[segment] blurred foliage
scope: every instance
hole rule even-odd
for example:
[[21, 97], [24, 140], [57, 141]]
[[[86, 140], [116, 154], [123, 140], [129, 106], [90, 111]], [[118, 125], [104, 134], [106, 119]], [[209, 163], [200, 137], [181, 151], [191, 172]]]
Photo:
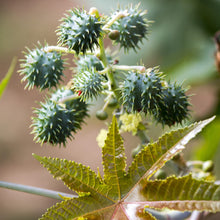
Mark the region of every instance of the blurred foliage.
[[219, 117], [215, 119], [211, 125], [207, 126], [207, 127], [203, 132], [203, 138], [202, 142], [200, 146], [192, 156], [194, 157], [193, 159], [205, 161], [205, 160], [214, 159], [218, 150], [218, 149], [220, 146], [220, 134], [219, 136], [220, 130], [220, 119]]
[[17, 59], [15, 58], [13, 59], [8, 71], [5, 76], [0, 82], [0, 99], [7, 86], [14, 71], [16, 65]]

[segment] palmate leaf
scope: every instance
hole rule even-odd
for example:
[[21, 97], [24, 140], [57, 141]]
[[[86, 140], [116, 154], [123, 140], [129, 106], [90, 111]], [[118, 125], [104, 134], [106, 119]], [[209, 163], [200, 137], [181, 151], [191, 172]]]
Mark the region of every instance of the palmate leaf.
[[169, 177], [165, 180], [157, 180], [151, 181], [147, 180], [143, 180], [139, 186], [139, 190], [135, 196], [138, 201], [136, 204], [136, 208], [143, 211], [147, 208], [152, 208], [161, 209], [165, 208], [178, 210], [181, 211], [192, 211], [196, 210], [201, 211], [207, 210], [208, 211], [215, 212], [220, 211], [220, 185], [216, 185], [212, 182], [201, 180], [193, 179], [191, 174], [178, 178], [174, 176]]
[[214, 119], [214, 117], [197, 123], [192, 124], [191, 126], [167, 133], [160, 137], [159, 140], [151, 144], [149, 144], [138, 154], [136, 156], [130, 167], [129, 166], [128, 174], [134, 184], [142, 178], [146, 178], [148, 179], [159, 169], [164, 166], [165, 163], [179, 153], [184, 149], [186, 144], [199, 133], [202, 129], [204, 127]]
[[140, 220], [144, 219], [155, 220], [156, 218], [149, 213], [146, 208], [168, 208], [182, 211], [185, 210], [206, 210], [214, 212], [220, 211], [220, 187], [211, 182], [207, 182], [193, 179], [191, 175], [179, 178], [175, 177], [170, 177], [163, 181], [156, 180], [152, 181], [148, 179], [169, 160], [178, 153], [184, 149], [186, 144], [204, 127], [215, 118], [213, 118], [197, 123], [185, 128], [170, 132], [162, 136], [157, 142], [147, 145], [135, 158], [133, 162], [126, 173], [126, 159], [124, 151], [123, 142], [118, 129], [116, 117], [113, 117], [113, 121], [109, 128], [109, 132], [102, 151], [104, 176], [103, 178], [93, 172], [90, 168], [74, 162], [65, 160], [42, 157], [35, 155], [35, 158], [41, 162], [51, 173], [54, 177], [60, 179], [71, 189], [79, 193], [79, 197], [75, 198], [66, 198], [66, 200], [48, 209], [41, 219], [75, 219], [79, 218], [107, 220], [131, 220], [135, 219]]
[[103, 163], [104, 171], [104, 179], [105, 183], [111, 186], [109, 193], [109, 196], [113, 197], [116, 201], [121, 199], [123, 197], [124, 189], [126, 189], [127, 183], [125, 175], [126, 159], [124, 151], [123, 142], [118, 130], [117, 126], [117, 122], [115, 117], [113, 117], [113, 119], [112, 123], [109, 128], [109, 132], [105, 142], [105, 144], [102, 150]]

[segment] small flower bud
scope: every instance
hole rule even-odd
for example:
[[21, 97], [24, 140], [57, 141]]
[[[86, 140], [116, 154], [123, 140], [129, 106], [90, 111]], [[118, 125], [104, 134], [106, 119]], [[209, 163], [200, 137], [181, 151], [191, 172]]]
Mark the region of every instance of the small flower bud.
[[111, 40], [115, 40], [119, 38], [120, 34], [121, 33], [117, 30], [112, 30], [108, 35], [108, 36]]
[[96, 112], [96, 117], [100, 120], [105, 120], [109, 117], [108, 116], [107, 112], [103, 111], [104, 110], [100, 110]]

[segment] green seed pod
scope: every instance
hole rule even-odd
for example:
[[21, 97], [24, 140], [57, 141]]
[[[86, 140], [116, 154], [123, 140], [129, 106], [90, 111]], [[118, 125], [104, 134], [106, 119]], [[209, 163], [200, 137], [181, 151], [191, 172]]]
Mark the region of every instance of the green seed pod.
[[129, 112], [140, 112], [142, 109], [142, 100], [141, 96], [142, 92], [142, 80], [143, 76], [140, 74], [134, 72], [130, 72], [126, 79], [122, 85], [121, 88], [123, 104], [125, 109]]
[[66, 17], [62, 19], [63, 23], [62, 22], [60, 26], [58, 32], [59, 37], [59, 41], [64, 45], [68, 46], [69, 49], [74, 49], [77, 55], [81, 52], [84, 54], [89, 48], [92, 52], [93, 50], [95, 45], [99, 46], [98, 42], [98, 38], [99, 38], [102, 31], [101, 26], [103, 25], [102, 24], [95, 16], [87, 14], [86, 11], [82, 10], [75, 9], [69, 11], [69, 15], [66, 15]]
[[132, 72], [131, 71], [124, 82], [121, 87], [122, 96], [124, 108], [129, 112], [137, 112], [152, 113], [156, 108], [157, 110], [157, 105], [160, 99], [162, 99], [162, 92], [161, 75], [157, 72], [159, 71], [154, 71], [154, 69], [152, 69], [143, 74]]
[[124, 49], [126, 53], [130, 48], [132, 48], [136, 51], [137, 48], [139, 48], [138, 44], [145, 38], [148, 32], [149, 23], [145, 17], [146, 12], [141, 12], [143, 11], [138, 10], [138, 5], [134, 8], [131, 7], [121, 13], [126, 12], [127, 16], [125, 16], [118, 20], [112, 25], [112, 29], [117, 30], [118, 30], [120, 34], [118, 38], [115, 41], [117, 45], [119, 43], [121, 48], [125, 48]]
[[58, 89], [55, 93], [52, 94], [51, 99], [52, 101], [59, 102], [61, 101], [64, 105], [65, 103], [65, 108], [69, 110], [73, 110], [74, 108], [75, 116], [75, 120], [79, 122], [80, 123], [84, 122], [84, 119], [87, 115], [88, 117], [88, 104], [87, 104], [79, 98], [72, 98], [76, 95], [72, 90], [68, 89], [60, 88], [62, 89]]
[[190, 105], [188, 101], [188, 97], [185, 93], [185, 91], [180, 85], [168, 83], [168, 84], [163, 90], [163, 100], [158, 104], [158, 108], [154, 115], [157, 122], [162, 123], [162, 125], [166, 125], [171, 126], [175, 124], [176, 123], [183, 123], [181, 122], [189, 117], [189, 110], [188, 108]]
[[45, 142], [50, 143], [53, 145], [62, 144], [65, 146], [68, 138], [70, 139], [73, 137], [72, 134], [77, 132], [77, 130], [81, 129], [81, 125], [84, 121], [85, 117], [88, 116], [87, 111], [87, 104], [79, 99], [80, 98], [73, 99], [74, 93], [70, 90], [62, 88], [57, 90], [53, 95], [52, 93], [51, 99], [48, 99], [45, 103], [41, 103], [41, 108], [37, 109], [33, 112], [38, 116], [33, 118], [33, 129], [32, 133], [35, 135], [34, 139], [38, 142], [42, 144]]
[[97, 97], [103, 90], [102, 82], [105, 80], [104, 77], [97, 72], [96, 73], [95, 69], [88, 69], [90, 70], [85, 70], [82, 72], [77, 73], [73, 79], [73, 89], [78, 93], [81, 98], [81, 99], [85, 101], [89, 99], [93, 100], [93, 98], [97, 98]]
[[121, 33], [117, 30], [112, 30], [108, 35], [108, 37], [112, 40], [117, 40], [119, 38], [120, 34]]
[[31, 89], [35, 86], [41, 90], [48, 88], [55, 87], [56, 87], [60, 80], [61, 80], [61, 76], [63, 75], [64, 65], [63, 67], [64, 62], [61, 58], [61, 54], [54, 51], [52, 52], [45, 52], [42, 47], [41, 48], [37, 48], [33, 50], [28, 49], [28, 53], [25, 53], [25, 56], [24, 63], [20, 64], [22, 69], [20, 71], [21, 75], [24, 75], [22, 81], [27, 81], [25, 88], [27, 88]]
[[107, 112], [103, 111], [104, 110], [100, 110], [96, 112], [96, 117], [100, 120], [105, 120], [109, 117], [108, 116]]
[[55, 145], [59, 144], [59, 145], [63, 144], [65, 146], [68, 137], [70, 140], [72, 137], [72, 132], [76, 132], [76, 130], [80, 128], [80, 125], [78, 121], [75, 121], [75, 111], [73, 110], [69, 110], [58, 104], [52, 101], [48, 101], [45, 103], [41, 103], [41, 107], [40, 109], [36, 109], [34, 113], [38, 116], [34, 118], [33, 119], [33, 129], [32, 133], [35, 134], [34, 140], [38, 143], [42, 144], [46, 142]]
[[100, 71], [104, 69], [102, 62], [97, 57], [93, 55], [86, 55], [84, 56], [80, 56], [78, 61], [76, 61], [77, 66], [76, 71], [77, 72], [82, 72], [82, 71], [94, 68], [95, 69], [98, 71]]
[[153, 69], [149, 69], [143, 76], [142, 92], [141, 97], [142, 95], [142, 108], [143, 112], [148, 113], [146, 112], [152, 113], [156, 111], [158, 107], [158, 102], [159, 102], [163, 99], [162, 86], [162, 81], [161, 83], [162, 76], [159, 72], [157, 68], [151, 68]]

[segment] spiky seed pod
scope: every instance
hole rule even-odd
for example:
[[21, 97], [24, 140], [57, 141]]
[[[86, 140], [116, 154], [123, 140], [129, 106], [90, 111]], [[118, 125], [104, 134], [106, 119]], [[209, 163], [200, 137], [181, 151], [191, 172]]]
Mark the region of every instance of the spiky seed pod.
[[53, 145], [62, 144], [65, 146], [68, 138], [70, 139], [73, 137], [72, 134], [77, 132], [77, 130], [81, 129], [81, 125], [84, 121], [84, 117], [88, 116], [87, 111], [87, 104], [79, 99], [80, 98], [75, 99], [71, 99], [74, 94], [71, 90], [62, 88], [57, 90], [53, 95], [52, 93], [51, 99], [48, 99], [45, 103], [41, 103], [41, 108], [37, 109], [33, 112], [38, 116], [33, 118], [33, 129], [32, 133], [35, 134], [34, 139], [41, 144], [45, 142], [50, 143]]
[[68, 15], [66, 15], [66, 17], [62, 19], [63, 23], [62, 22], [58, 30], [59, 40], [62, 44], [68, 46], [69, 49], [74, 49], [77, 55], [81, 52], [84, 54], [88, 49], [93, 50], [95, 45], [99, 46], [98, 42], [98, 38], [99, 38], [102, 31], [101, 27], [102, 23], [93, 15], [91, 15], [87, 14], [85, 10], [73, 9], [75, 10], [70, 10]]
[[96, 71], [93, 67], [92, 69], [85, 70], [76, 74], [73, 79], [73, 89], [78, 93], [81, 98], [81, 99], [85, 101], [89, 99], [93, 100], [93, 98], [96, 98], [103, 90], [102, 82], [105, 80], [103, 76], [97, 72]]
[[147, 112], [152, 113], [157, 110], [158, 106], [158, 102], [159, 102], [163, 99], [162, 84], [161, 79], [162, 81], [162, 76], [159, 72], [157, 68], [151, 68], [153, 69], [148, 69], [148, 70], [143, 76], [143, 82], [142, 91], [143, 91], [141, 95], [142, 97], [142, 106], [143, 112]]
[[157, 122], [162, 123], [162, 125], [166, 125], [171, 126], [175, 124], [176, 123], [182, 123], [182, 121], [187, 119], [189, 116], [189, 111], [188, 106], [189, 108], [190, 104], [188, 100], [189, 98], [185, 93], [186, 90], [183, 89], [181, 85], [177, 85], [175, 82], [174, 84], [168, 83], [168, 84], [163, 90], [163, 98], [162, 102], [159, 102], [158, 106], [158, 110], [154, 115]]
[[153, 113], [151, 112], [158, 108], [157, 107], [158, 99], [162, 99], [162, 92], [161, 75], [159, 74], [157, 70], [152, 69], [144, 74], [141, 74], [133, 72], [132, 73], [131, 71], [124, 82], [121, 87], [122, 97], [122, 101], [125, 109], [129, 112], [136, 112]]
[[79, 98], [73, 98], [76, 94], [71, 90], [69, 89], [61, 88], [51, 95], [51, 100], [56, 102], [60, 102], [64, 104], [65, 104], [65, 108], [69, 110], [74, 110], [75, 118], [74, 120], [80, 123], [84, 122], [85, 117], [88, 116], [88, 104], [87, 104]]
[[40, 48], [35, 47], [37, 48], [33, 50], [28, 50], [27, 54], [26, 52], [25, 54], [25, 58], [22, 63], [20, 73], [25, 76], [23, 76], [22, 81], [27, 81], [25, 88], [27, 88], [31, 89], [35, 86], [41, 90], [48, 88], [55, 87], [56, 87], [60, 80], [61, 80], [61, 76], [63, 75], [64, 65], [63, 67], [64, 62], [61, 57], [61, 54], [54, 51], [52, 52], [45, 52], [42, 47]]
[[100, 71], [104, 69], [103, 64], [96, 56], [92, 55], [86, 55], [84, 56], [80, 56], [78, 61], [76, 61], [77, 66], [76, 71], [78, 72], [82, 72], [82, 71], [94, 68], [95, 69], [98, 71]]
[[143, 43], [142, 42], [142, 40], [147, 37], [149, 25], [149, 21], [145, 18], [146, 12], [143, 12], [138, 9], [138, 5], [134, 8], [131, 7], [124, 11], [128, 14], [128, 15], [118, 20], [112, 25], [112, 29], [114, 30], [118, 30], [120, 34], [119, 33], [119, 37], [115, 40], [115, 43], [119, 43], [121, 48], [125, 48], [124, 49], [126, 53], [130, 48], [132, 48], [136, 51], [137, 47], [139, 50], [139, 42]]
[[134, 72], [130, 72], [126, 79], [122, 85], [121, 91], [122, 93], [122, 99], [124, 107], [128, 112], [140, 112], [142, 109], [142, 100], [141, 96], [142, 92], [142, 75]]
[[41, 103], [41, 108], [35, 110], [35, 115], [36, 113], [37, 117], [33, 118], [33, 129], [32, 133], [35, 134], [34, 140], [38, 143], [42, 144], [46, 142], [55, 145], [59, 144], [59, 145], [63, 144], [65, 146], [68, 137], [70, 140], [72, 137], [72, 132], [76, 132], [76, 130], [80, 128], [80, 123], [77, 121], [75, 121], [75, 111], [64, 108], [63, 106], [49, 100], [45, 103]]

